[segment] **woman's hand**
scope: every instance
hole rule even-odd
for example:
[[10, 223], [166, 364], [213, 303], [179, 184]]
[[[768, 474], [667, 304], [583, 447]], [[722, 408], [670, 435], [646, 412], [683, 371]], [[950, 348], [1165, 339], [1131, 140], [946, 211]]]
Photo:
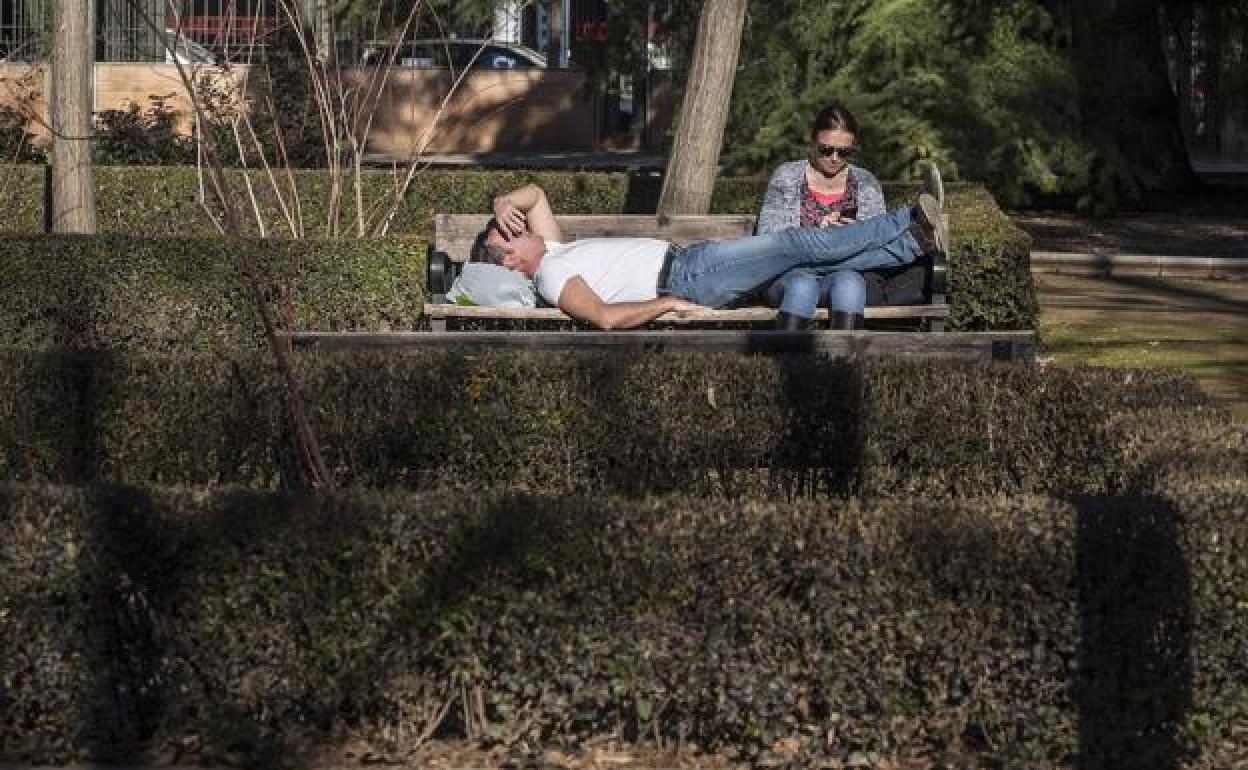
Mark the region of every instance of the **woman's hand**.
[[843, 215], [839, 212], [831, 212], [823, 217], [820, 221], [819, 226], [821, 228], [836, 227], [852, 223], [856, 221], [855, 217]]

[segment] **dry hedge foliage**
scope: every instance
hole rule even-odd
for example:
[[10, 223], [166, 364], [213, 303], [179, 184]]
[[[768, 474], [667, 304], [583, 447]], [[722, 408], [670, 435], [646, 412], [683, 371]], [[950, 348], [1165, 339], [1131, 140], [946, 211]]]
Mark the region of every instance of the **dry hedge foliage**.
[[1248, 431], [1211, 406], [1189, 378], [1173, 372], [707, 355], [634, 357], [532, 353], [300, 356], [299, 364], [328, 460], [345, 488], [332, 495], [277, 489], [298, 479], [281, 385], [261, 354], [174, 355], [9, 349], [0, 353], [0, 727], [0, 762], [199, 762], [268, 767], [302, 766], [331, 748], [376, 762], [418, 759], [431, 740], [457, 740], [526, 754], [560, 746], [572, 752], [603, 736], [665, 750], [695, 747], [754, 766], [1194, 768], [1228, 766], [1248, 752]]
[[[878, 501], [795, 502], [560, 496], [503, 491], [398, 493], [355, 491], [313, 496], [244, 490], [0, 484], [0, 759], [24, 762], [188, 760], [295, 766], [321, 746], [349, 744], [373, 759], [403, 760], [433, 736], [517, 747], [574, 746], [591, 736], [699, 747], [768, 766], [833, 766], [856, 755], [926, 759], [931, 766], [1020, 767], [1158, 768], [1225, 752], [1248, 717], [1248, 629], [1242, 600], [1248, 590], [1248, 486], [1242, 477], [1193, 476], [1180, 459], [1153, 484], [1111, 494]], [[1241, 467], [1248, 455], [1242, 433], [1235, 448]]]
[[[466, 490], [499, 485], [555, 493], [589, 492], [771, 498], [946, 494], [964, 496], [1020, 492], [1112, 492], [1148, 478], [1163, 459], [1154, 448], [1173, 432], [1226, 420], [1181, 373], [983, 365], [831, 360], [812, 356], [652, 355], [629, 358], [608, 354], [428, 352], [403, 356], [358, 353], [299, 356], [300, 375], [326, 460], [341, 485], [418, 488], [454, 484]], [[141, 484], [233, 484], [273, 488], [300, 483], [282, 384], [262, 354], [156, 356], [119, 353], [0, 351], [0, 479], [78, 483], [105, 481]]]

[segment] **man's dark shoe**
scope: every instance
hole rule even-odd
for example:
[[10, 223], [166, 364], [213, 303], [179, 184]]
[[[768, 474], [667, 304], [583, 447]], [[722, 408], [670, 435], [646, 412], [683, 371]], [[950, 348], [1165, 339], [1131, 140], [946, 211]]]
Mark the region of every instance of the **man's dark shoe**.
[[811, 329], [811, 319], [806, 318], [783, 311], [777, 314], [775, 321], [775, 329], [783, 331], [802, 331]]
[[829, 328], [833, 330], [853, 330], [862, 328], [864, 320], [864, 316], [862, 314], [839, 311], [832, 311], [829, 315]]
[[935, 198], [942, 212], [945, 205], [945, 192], [941, 175], [937, 166], [933, 163], [929, 163], [924, 174], [921, 191], [927, 193]]
[[949, 252], [949, 234], [940, 205], [935, 197], [925, 191], [919, 194], [912, 208], [912, 225], [911, 230], [925, 255], [936, 255], [947, 260]]

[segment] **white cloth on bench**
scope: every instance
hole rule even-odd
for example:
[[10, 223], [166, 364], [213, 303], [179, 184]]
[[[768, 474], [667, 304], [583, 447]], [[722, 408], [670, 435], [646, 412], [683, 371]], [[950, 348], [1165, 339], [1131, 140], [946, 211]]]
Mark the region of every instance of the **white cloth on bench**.
[[532, 308], [537, 306], [535, 289], [531, 280], [522, 274], [501, 266], [488, 263], [471, 262], [464, 264], [462, 271], [455, 280], [447, 295], [447, 301], [454, 304], [488, 306]]

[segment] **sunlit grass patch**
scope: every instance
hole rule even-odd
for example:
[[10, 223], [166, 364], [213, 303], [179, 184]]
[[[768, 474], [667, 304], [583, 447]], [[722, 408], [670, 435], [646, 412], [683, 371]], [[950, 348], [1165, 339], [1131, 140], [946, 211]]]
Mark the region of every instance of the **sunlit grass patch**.
[[1173, 367], [1185, 369], [1198, 379], [1204, 388], [1228, 405], [1239, 419], [1248, 419], [1248, 324], [1205, 324], [1195, 322], [1147, 325], [1086, 323], [1041, 323], [1042, 354], [1059, 362], [1118, 367]]

